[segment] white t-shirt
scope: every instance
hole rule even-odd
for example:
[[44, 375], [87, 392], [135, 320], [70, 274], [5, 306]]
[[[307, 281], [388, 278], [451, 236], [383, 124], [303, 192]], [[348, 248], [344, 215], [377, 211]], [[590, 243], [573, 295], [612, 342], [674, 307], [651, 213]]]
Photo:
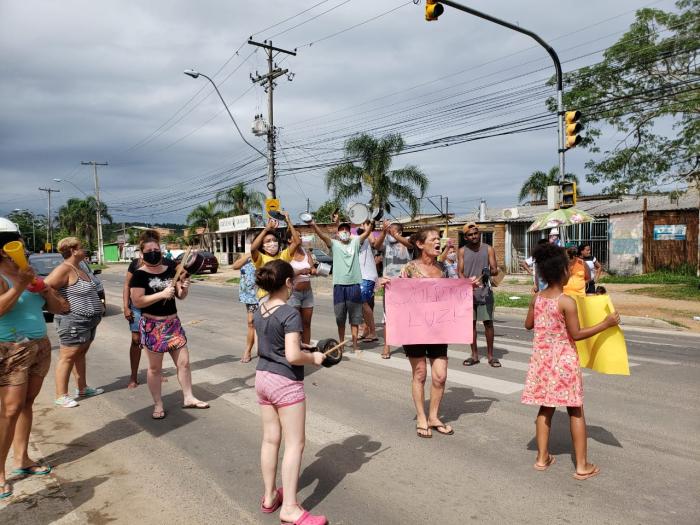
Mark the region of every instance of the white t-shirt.
[[366, 239], [361, 246], [359, 256], [360, 268], [363, 280], [377, 281], [378, 275], [374, 256], [371, 245], [368, 239]]

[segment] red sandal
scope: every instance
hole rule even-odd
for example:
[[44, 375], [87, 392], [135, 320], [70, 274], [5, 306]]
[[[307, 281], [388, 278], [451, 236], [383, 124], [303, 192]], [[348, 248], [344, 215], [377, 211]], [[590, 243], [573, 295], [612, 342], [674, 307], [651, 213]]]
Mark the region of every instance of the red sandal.
[[302, 515], [296, 520], [292, 522], [281, 521], [281, 525], [327, 525], [328, 521], [326, 517], [322, 515], [312, 515], [307, 511], [302, 509], [303, 511]]
[[283, 488], [278, 488], [276, 492], [276, 497], [271, 506], [266, 508], [264, 505], [264, 496], [261, 498], [260, 509], [262, 512], [268, 514], [273, 513], [278, 510], [281, 506], [283, 501]]

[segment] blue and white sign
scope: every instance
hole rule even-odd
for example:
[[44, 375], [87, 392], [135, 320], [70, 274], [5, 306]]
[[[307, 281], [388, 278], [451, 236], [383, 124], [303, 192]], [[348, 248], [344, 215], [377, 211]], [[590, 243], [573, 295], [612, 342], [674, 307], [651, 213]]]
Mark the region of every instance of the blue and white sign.
[[678, 240], [682, 241], [686, 240], [686, 235], [687, 225], [654, 225], [653, 230], [653, 240]]

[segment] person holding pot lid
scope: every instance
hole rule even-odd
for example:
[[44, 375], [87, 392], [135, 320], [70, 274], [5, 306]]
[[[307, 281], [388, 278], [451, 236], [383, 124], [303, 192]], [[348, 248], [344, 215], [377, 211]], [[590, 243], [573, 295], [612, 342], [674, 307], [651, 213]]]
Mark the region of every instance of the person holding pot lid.
[[[311, 336], [311, 322], [313, 314], [314, 304], [314, 297], [311, 282], [311, 276], [316, 274], [316, 269], [311, 254], [311, 250], [307, 251], [302, 244], [292, 256], [290, 263], [295, 272], [293, 291], [288, 301], [289, 306], [296, 308], [301, 314], [303, 326], [302, 339], [302, 343], [309, 345]], [[291, 229], [287, 233], [287, 241], [290, 246], [293, 242], [293, 235]]]
[[147, 230], [140, 236], [140, 247], [144, 264], [136, 270], [131, 280], [131, 300], [136, 307], [141, 309], [141, 318], [139, 328], [142, 346], [147, 350], [148, 362], [147, 383], [154, 401], [152, 419], [164, 419], [166, 415], [161, 396], [161, 383], [163, 355], [169, 352], [176, 366], [178, 379], [183, 392], [183, 408], [205, 409], [210, 408], [208, 404], [196, 398], [193, 393], [187, 338], [178, 316], [175, 299], [184, 300], [188, 295], [190, 280], [187, 278], [173, 282], [176, 272], [175, 267], [165, 264], [160, 246], [160, 236], [155, 230]]
[[314, 220], [310, 225], [316, 234], [326, 245], [330, 249], [333, 260], [333, 299], [335, 316], [338, 329], [339, 341], [344, 341], [345, 335], [346, 318], [350, 322], [353, 347], [355, 354], [359, 352], [358, 342], [359, 326], [363, 321], [361, 290], [362, 275], [360, 267], [360, 248], [362, 244], [369, 236], [372, 228], [368, 228], [360, 236], [351, 237], [351, 225], [347, 223], [340, 223], [337, 228], [337, 239], [333, 239], [327, 234], [320, 230]]
[[[279, 221], [273, 218], [269, 219], [265, 227], [253, 241], [251, 245], [250, 255], [253, 263], [256, 269], [260, 268], [270, 261], [279, 259], [289, 263], [301, 244], [301, 239], [290, 218], [288, 212], [282, 212], [291, 233], [291, 242], [288, 247], [280, 250], [280, 240], [275, 232], [279, 225]], [[264, 301], [267, 293], [264, 289], [258, 288], [258, 300]]]

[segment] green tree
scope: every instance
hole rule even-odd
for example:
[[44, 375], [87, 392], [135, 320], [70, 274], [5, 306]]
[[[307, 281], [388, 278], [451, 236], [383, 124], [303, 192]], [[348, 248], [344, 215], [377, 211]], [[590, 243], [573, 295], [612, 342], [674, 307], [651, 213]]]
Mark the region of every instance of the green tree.
[[331, 199], [323, 203], [317, 210], [313, 212], [314, 220], [318, 223], [332, 223], [332, 215], [335, 210], [338, 210], [341, 221], [349, 221], [340, 203], [336, 200]]
[[244, 215], [257, 212], [262, 212], [265, 195], [258, 191], [246, 188], [245, 183], [239, 183], [229, 188], [218, 192], [216, 196], [216, 203], [228, 216]]
[[8, 214], [8, 219], [17, 224], [23, 237], [27, 249], [33, 251], [38, 251], [43, 249], [47, 238], [47, 229], [46, 216], [42, 214], [35, 214], [28, 210], [17, 210]]
[[[522, 185], [517, 199], [521, 203], [527, 200], [542, 200], [547, 198], [547, 186], [559, 185], [559, 167], [553, 167], [546, 173], [540, 170], [534, 171]], [[567, 172], [566, 179], [577, 183], [577, 194], [578, 192], [578, 179], [576, 175]]]
[[216, 228], [218, 221], [222, 216], [221, 212], [217, 211], [217, 201], [211, 201], [205, 204], [200, 205], [193, 209], [187, 216], [187, 223], [190, 227], [189, 232], [191, 239], [196, 234], [196, 228], [204, 228], [204, 232], [201, 238], [202, 245], [207, 250], [211, 250], [213, 244], [211, 234]]
[[412, 215], [417, 215], [420, 200], [424, 195], [428, 186], [428, 178], [418, 167], [411, 165], [395, 170], [390, 170], [392, 157], [402, 151], [405, 144], [400, 134], [393, 134], [377, 139], [367, 134], [362, 134], [348, 140], [345, 144], [346, 162], [329, 170], [326, 175], [325, 180], [327, 189], [332, 191], [336, 201], [344, 203], [351, 198], [361, 195], [365, 191], [370, 193], [370, 206], [383, 209], [390, 212], [390, 199], [395, 198], [407, 203]]
[[[96, 249], [97, 231], [97, 222], [96, 218], [97, 208], [97, 202], [94, 196], [89, 196], [84, 199], [76, 198], [71, 198], [62, 206], [58, 210], [59, 234], [73, 236], [80, 238], [90, 250]], [[108, 211], [108, 207], [104, 202], [100, 202], [101, 219], [112, 223], [112, 218]], [[58, 241], [61, 237], [57, 235], [54, 240]]]
[[[606, 184], [605, 191], [615, 194], [634, 192], [642, 193], [670, 184], [683, 184], [700, 188], [700, 111], [698, 53], [700, 49], [700, 0], [678, 0], [676, 4], [677, 12], [646, 8], [637, 11], [635, 20], [625, 34], [613, 45], [605, 51], [603, 60], [597, 64], [579, 69], [566, 75], [565, 104], [567, 108], [582, 110], [585, 125], [583, 145], [593, 152], [603, 154], [598, 158], [588, 161], [586, 178], [589, 182]], [[612, 126], [621, 139], [611, 148], [600, 151], [603, 125]]]

